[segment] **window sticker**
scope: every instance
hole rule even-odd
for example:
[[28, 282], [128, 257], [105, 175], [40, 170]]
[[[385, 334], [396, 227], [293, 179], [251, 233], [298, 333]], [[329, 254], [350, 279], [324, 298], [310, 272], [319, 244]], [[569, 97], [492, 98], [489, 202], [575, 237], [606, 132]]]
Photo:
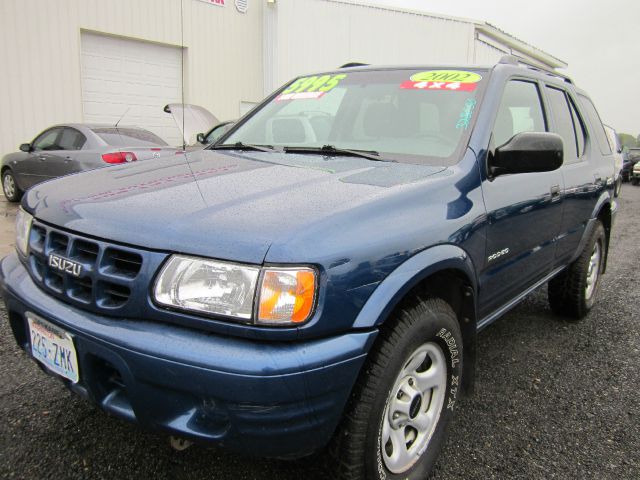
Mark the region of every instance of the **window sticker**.
[[301, 99], [316, 99], [320, 98], [326, 93], [330, 91], [338, 85], [348, 75], [344, 74], [337, 74], [335, 75], [328, 75], [304, 77], [298, 79], [282, 92], [276, 99], [277, 101]]
[[475, 90], [477, 83], [483, 78], [479, 74], [472, 72], [456, 70], [434, 70], [417, 73], [411, 76], [409, 81], [404, 82], [399, 86], [404, 89], [436, 90], [455, 91], [471, 91]]
[[475, 107], [477, 102], [474, 98], [470, 98], [465, 101], [464, 107], [461, 112], [457, 123], [456, 124], [456, 129], [464, 129], [466, 130], [469, 126], [473, 113]]

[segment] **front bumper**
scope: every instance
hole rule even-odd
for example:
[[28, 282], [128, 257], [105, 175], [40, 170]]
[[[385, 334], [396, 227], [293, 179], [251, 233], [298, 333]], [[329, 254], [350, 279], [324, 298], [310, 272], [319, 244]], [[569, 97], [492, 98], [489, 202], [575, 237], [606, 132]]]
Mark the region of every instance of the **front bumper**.
[[239, 452], [272, 457], [297, 457], [313, 452], [326, 444], [335, 430], [363, 362], [377, 332], [357, 332], [330, 338], [296, 342], [264, 342], [221, 336], [166, 324], [122, 318], [108, 318], [74, 308], [47, 295], [36, 286], [16, 256], [12, 254], [0, 262], [0, 284], [12, 330], [18, 345], [30, 354], [30, 342], [25, 312], [30, 311], [57, 325], [72, 335], [78, 356], [80, 381], [76, 384], [63, 380], [71, 390], [95, 402], [109, 413], [138, 424], [146, 429], [163, 432], [197, 441], [214, 443]]

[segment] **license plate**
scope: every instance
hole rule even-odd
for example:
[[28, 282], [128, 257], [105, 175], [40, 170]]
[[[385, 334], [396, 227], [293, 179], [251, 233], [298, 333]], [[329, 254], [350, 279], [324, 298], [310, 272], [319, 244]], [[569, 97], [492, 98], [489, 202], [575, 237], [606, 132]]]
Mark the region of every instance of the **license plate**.
[[26, 316], [29, 325], [31, 344], [31, 351], [34, 358], [43, 364], [50, 370], [59, 375], [70, 380], [76, 384], [79, 380], [79, 373], [77, 356], [71, 335], [63, 330], [38, 316], [32, 313], [28, 312]]

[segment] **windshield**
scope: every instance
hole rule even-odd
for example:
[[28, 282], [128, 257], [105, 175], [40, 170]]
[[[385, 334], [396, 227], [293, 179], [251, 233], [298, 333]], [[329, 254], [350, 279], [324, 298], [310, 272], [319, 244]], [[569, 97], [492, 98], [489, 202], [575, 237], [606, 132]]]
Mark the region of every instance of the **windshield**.
[[224, 144], [269, 145], [276, 147], [317, 148], [330, 145], [338, 149], [364, 150], [378, 152], [382, 158], [413, 163], [449, 165], [457, 162], [457, 153], [470, 127], [483, 82], [484, 70], [451, 70], [422, 69], [418, 70], [387, 70], [334, 73], [297, 78], [224, 140]]

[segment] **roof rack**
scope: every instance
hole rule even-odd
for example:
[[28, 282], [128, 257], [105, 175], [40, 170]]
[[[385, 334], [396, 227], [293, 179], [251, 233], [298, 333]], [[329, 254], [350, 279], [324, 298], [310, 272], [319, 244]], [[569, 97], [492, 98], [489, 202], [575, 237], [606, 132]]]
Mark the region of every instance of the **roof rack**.
[[503, 64], [518, 66], [522, 65], [529, 69], [541, 72], [561, 79], [568, 83], [573, 84], [573, 81], [569, 77], [562, 74], [552, 69], [543, 67], [539, 65], [534, 64], [520, 57], [513, 55], [508, 54], [503, 56], [498, 63]]
[[363, 66], [367, 66], [370, 65], [366, 63], [354, 62], [350, 62], [344, 64], [339, 67], [340, 69], [345, 68], [350, 68]]

